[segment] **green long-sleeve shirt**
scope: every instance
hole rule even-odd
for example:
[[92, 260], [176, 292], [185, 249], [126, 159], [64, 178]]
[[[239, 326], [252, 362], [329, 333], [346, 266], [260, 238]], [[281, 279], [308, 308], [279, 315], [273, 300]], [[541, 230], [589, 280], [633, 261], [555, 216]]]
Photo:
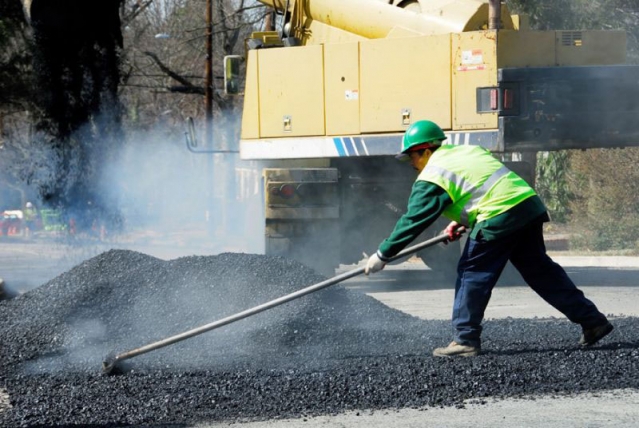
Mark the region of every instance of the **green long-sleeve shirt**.
[[[433, 183], [419, 180], [414, 183], [408, 202], [407, 212], [399, 219], [391, 235], [380, 244], [379, 251], [384, 258], [393, 257], [415, 239], [427, 228], [439, 218], [448, 205], [452, 205], [452, 200], [445, 190]], [[545, 207], [540, 198], [536, 195], [523, 201], [509, 210], [490, 219], [477, 223], [469, 234], [471, 238], [476, 239], [481, 230], [483, 239], [488, 241], [504, 237], [536, 220], [549, 221]]]

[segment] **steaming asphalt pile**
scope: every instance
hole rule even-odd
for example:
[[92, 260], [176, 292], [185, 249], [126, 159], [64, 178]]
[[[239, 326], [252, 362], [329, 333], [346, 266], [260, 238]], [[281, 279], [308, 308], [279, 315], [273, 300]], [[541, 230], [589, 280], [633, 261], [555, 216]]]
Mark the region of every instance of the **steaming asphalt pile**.
[[576, 345], [580, 328], [564, 320], [500, 320], [485, 323], [485, 354], [471, 359], [434, 359], [431, 350], [450, 341], [449, 321], [423, 321], [392, 309], [363, 294], [335, 286], [230, 325], [126, 361], [125, 373], [109, 376], [101, 374], [101, 363], [108, 353], [126, 351], [208, 323], [325, 279], [297, 262], [267, 256], [227, 253], [216, 256], [180, 258], [169, 262], [131, 251], [111, 250], [81, 264], [40, 287], [11, 301], [0, 302], [0, 397], [10, 397], [0, 404], [0, 426], [197, 424], [204, 421], [286, 417], [336, 413], [345, 410], [428, 406], [460, 406], [463, 400], [543, 394], [558, 394], [618, 388], [639, 388], [639, 319], [627, 317], [614, 319], [616, 330], [599, 347], [583, 350]]

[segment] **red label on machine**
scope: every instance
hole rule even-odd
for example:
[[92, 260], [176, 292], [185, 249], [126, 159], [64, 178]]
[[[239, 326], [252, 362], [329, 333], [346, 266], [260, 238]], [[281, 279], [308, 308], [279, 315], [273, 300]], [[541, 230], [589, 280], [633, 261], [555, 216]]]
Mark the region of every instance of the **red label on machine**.
[[483, 51], [480, 49], [474, 49], [470, 50], [465, 50], [461, 52], [461, 66], [457, 66], [457, 71], [462, 71], [485, 70], [485, 65], [483, 59]]
[[482, 65], [468, 66], [461, 66], [457, 67], [457, 71], [466, 71], [483, 70], [486, 68], [484, 64], [480, 64]]

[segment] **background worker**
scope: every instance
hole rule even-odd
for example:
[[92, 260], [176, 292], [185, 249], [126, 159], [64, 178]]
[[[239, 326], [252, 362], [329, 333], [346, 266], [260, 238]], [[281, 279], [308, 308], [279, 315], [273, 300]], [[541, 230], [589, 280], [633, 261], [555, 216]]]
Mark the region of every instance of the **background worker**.
[[35, 229], [36, 222], [38, 214], [36, 209], [31, 202], [26, 202], [25, 207], [23, 211], [23, 215], [25, 223], [25, 236], [29, 238]]
[[519, 176], [507, 168], [486, 150], [478, 146], [441, 145], [446, 138], [441, 128], [431, 121], [421, 120], [410, 126], [403, 137], [401, 157], [406, 158], [419, 173], [409, 198], [407, 211], [398, 221], [390, 236], [382, 242], [376, 254], [369, 258], [365, 271], [367, 275], [383, 269], [388, 260], [399, 252], [419, 235], [441, 215], [453, 220], [446, 229], [452, 241], [458, 239], [466, 228], [471, 230], [458, 264], [452, 320], [455, 332], [453, 341], [448, 346], [434, 350], [434, 356], [473, 356], [479, 354], [481, 347], [482, 320], [494, 287], [508, 260], [518, 270], [528, 285], [547, 302], [561, 312], [571, 321], [582, 326], [581, 346], [591, 346], [612, 331], [613, 327], [597, 308], [574, 284], [563, 269], [546, 254], [543, 236], [543, 223], [549, 221], [545, 206], [532, 188]]

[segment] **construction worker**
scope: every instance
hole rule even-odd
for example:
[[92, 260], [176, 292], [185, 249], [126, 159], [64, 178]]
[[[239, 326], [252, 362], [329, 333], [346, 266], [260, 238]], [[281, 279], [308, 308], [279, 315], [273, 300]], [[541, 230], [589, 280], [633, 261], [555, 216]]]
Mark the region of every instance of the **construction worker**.
[[30, 237], [32, 233], [35, 229], [35, 226], [38, 214], [36, 209], [31, 202], [26, 202], [25, 207], [23, 214], [25, 222], [25, 237]]
[[366, 275], [382, 270], [389, 259], [399, 252], [419, 235], [441, 215], [453, 220], [445, 230], [451, 241], [459, 239], [462, 233], [469, 229], [469, 235], [458, 264], [452, 320], [455, 334], [453, 340], [447, 347], [434, 349], [433, 356], [475, 356], [481, 352], [482, 320], [493, 289], [507, 262], [511, 262], [532, 289], [571, 321], [581, 325], [583, 333], [579, 342], [583, 346], [593, 345], [613, 330], [613, 326], [597, 308], [574, 284], [563, 269], [546, 254], [542, 225], [549, 220], [545, 206], [535, 192], [524, 180], [501, 163], [486, 150], [478, 146], [465, 145], [461, 146], [441, 145], [446, 138], [440, 127], [431, 121], [421, 120], [411, 125], [404, 134], [400, 157], [408, 160], [419, 174], [412, 188], [407, 211], [398, 221], [390, 236], [381, 243], [377, 252], [369, 258], [365, 270]]

